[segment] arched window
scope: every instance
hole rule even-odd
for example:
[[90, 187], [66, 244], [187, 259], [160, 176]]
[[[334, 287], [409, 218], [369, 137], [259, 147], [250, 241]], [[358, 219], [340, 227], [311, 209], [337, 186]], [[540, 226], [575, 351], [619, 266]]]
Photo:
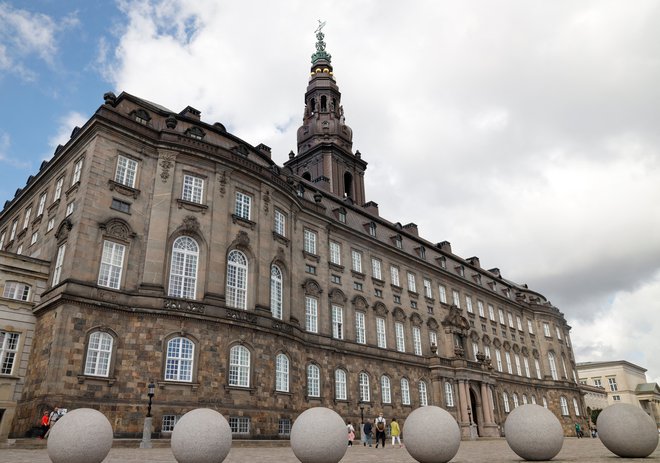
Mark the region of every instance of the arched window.
[[561, 412], [563, 416], [568, 416], [569, 414], [569, 410], [567, 401], [565, 397], [563, 396], [560, 397], [560, 402]]
[[513, 393], [512, 395], [513, 403], [514, 408], [517, 408], [519, 405], [519, 399], [517, 393]]
[[249, 387], [250, 383], [250, 351], [244, 346], [238, 345], [231, 348], [230, 351], [229, 386], [245, 387]]
[[503, 402], [505, 414], [510, 412], [510, 408], [508, 394], [505, 392], [503, 392]]
[[359, 374], [359, 391], [360, 401], [365, 402], [370, 402], [370, 398], [369, 377], [364, 371]]
[[526, 394], [522, 394], [522, 400], [523, 404], [528, 404], [528, 399]]
[[169, 340], [167, 344], [167, 352], [165, 374], [165, 380], [174, 381], [192, 382], [193, 357], [194, 351], [194, 346], [193, 342], [186, 338], [180, 337], [176, 337]]
[[453, 385], [449, 382], [445, 382], [445, 403], [446, 407], [454, 407]]
[[409, 383], [407, 379], [402, 377], [401, 382], [401, 388], [402, 404], [405, 405], [410, 405], [411, 401], [410, 400], [410, 394]]
[[344, 175], [344, 189], [345, 197], [352, 198], [353, 196], [353, 177], [351, 173], [349, 172], [345, 172]]
[[568, 379], [568, 375], [565, 361], [565, 357], [563, 353], [561, 357], [561, 358], [563, 373], [564, 375], [562, 376], [566, 379]]
[[556, 361], [555, 356], [553, 352], [549, 352], [548, 355], [549, 365], [551, 373], [552, 379], [554, 380], [558, 380], [558, 377], [556, 365]]
[[419, 385], [420, 406], [426, 406], [428, 405], [427, 386], [426, 382], [420, 380]]
[[573, 398], [573, 402], [575, 413], [576, 416], [580, 416], [580, 411], [577, 399], [575, 398]]
[[282, 308], [283, 294], [282, 273], [280, 269], [277, 265], [271, 265], [271, 282], [270, 301], [272, 316], [278, 319], [282, 319]]
[[307, 368], [307, 386], [308, 396], [313, 397], [320, 397], [320, 371], [319, 367], [313, 364], [309, 364]]
[[107, 333], [96, 331], [89, 336], [86, 360], [85, 365], [85, 375], [99, 376], [106, 377], [109, 375], [109, 370], [113, 346], [113, 339], [111, 335]]
[[534, 394], [533, 396], [532, 394], [531, 399], [531, 403], [533, 404], [537, 404], [537, 400]]
[[288, 357], [284, 354], [281, 353], [276, 356], [276, 391], [283, 392], [289, 392], [289, 361]]
[[248, 262], [246, 256], [241, 252], [233, 249], [228, 256], [228, 261], [226, 298], [227, 306], [244, 310], [247, 308], [247, 284]]
[[197, 242], [193, 239], [187, 236], [181, 236], [174, 241], [172, 250], [169, 285], [169, 295], [175, 297], [195, 299], [199, 249]]
[[542, 397], [542, 401], [543, 407], [547, 409], [548, 407], [548, 403], [546, 397]]
[[336, 369], [335, 372], [335, 398], [338, 400], [347, 400], [347, 383], [346, 385], [347, 379], [346, 372], [342, 369]]
[[381, 377], [381, 384], [382, 402], [387, 404], [391, 403], [391, 389], [390, 378], [385, 375]]

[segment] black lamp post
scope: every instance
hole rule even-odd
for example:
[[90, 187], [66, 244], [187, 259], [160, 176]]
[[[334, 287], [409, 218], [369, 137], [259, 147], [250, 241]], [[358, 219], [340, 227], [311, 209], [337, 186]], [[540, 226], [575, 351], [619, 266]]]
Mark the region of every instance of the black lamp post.
[[152, 380], [148, 385], [148, 394], [147, 394], [149, 398], [147, 414], [146, 417], [151, 417], [152, 415], [151, 414], [152, 400], [155, 394], [155, 385]]
[[471, 427], [472, 423], [471, 408], [468, 404], [467, 409], [469, 424]]
[[361, 400], [359, 403], [359, 407], [361, 414], [361, 424], [364, 424], [364, 404]]

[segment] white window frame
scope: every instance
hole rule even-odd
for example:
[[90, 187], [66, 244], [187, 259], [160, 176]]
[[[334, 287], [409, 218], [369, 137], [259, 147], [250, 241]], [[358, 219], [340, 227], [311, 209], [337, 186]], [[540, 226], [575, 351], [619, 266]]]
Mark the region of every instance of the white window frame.
[[318, 333], [318, 299], [310, 296], [305, 296], [306, 324], [306, 331], [314, 333]]
[[251, 355], [249, 350], [247, 347], [240, 345], [231, 346], [230, 352], [230, 356], [228, 378], [228, 386], [248, 388], [250, 387], [250, 367]]
[[443, 285], [439, 285], [439, 294], [440, 302], [447, 304], [447, 291], [445, 286]]
[[484, 304], [483, 301], [479, 300], [477, 300], [478, 312], [479, 316], [483, 318], [485, 318]]
[[479, 352], [479, 347], [478, 343], [473, 341], [472, 344], [472, 348], [474, 360], [477, 361], [477, 355]]
[[275, 209], [274, 216], [274, 231], [281, 236], [286, 237], [286, 215], [278, 209]]
[[54, 272], [53, 270], [52, 286], [58, 285], [60, 281], [66, 250], [66, 243], [59, 246], [56, 258]]
[[454, 399], [453, 388], [453, 384], [449, 382], [445, 382], [445, 403], [446, 407], [454, 407]]
[[428, 390], [427, 385], [425, 381], [420, 381], [418, 385], [419, 394], [420, 400], [420, 406], [427, 406], [428, 404]]
[[519, 331], [523, 331], [522, 320], [520, 316], [521, 315], [516, 315], [516, 320], [517, 328]]
[[308, 229], [304, 229], [304, 251], [308, 253], [313, 255], [317, 255], [317, 233], [313, 231]]
[[102, 254], [97, 283], [98, 285], [114, 289], [119, 289], [121, 285], [124, 259], [126, 247], [125, 245], [108, 240], [104, 240]]
[[452, 290], [452, 302], [457, 308], [461, 308], [460, 301], [460, 295], [459, 291], [455, 290]]
[[513, 393], [512, 396], [513, 403], [514, 409], [518, 407], [519, 405], [519, 399], [517, 393]]
[[569, 416], [570, 414], [568, 406], [568, 402], [564, 396], [560, 396], [560, 404], [561, 412], [562, 416]]
[[577, 399], [575, 398], [573, 398], [573, 403], [575, 415], [578, 417], [580, 416], [580, 411]]
[[405, 352], [405, 336], [403, 323], [399, 322], [395, 322], [396, 349], [400, 352]]
[[387, 404], [391, 404], [392, 400], [391, 395], [391, 382], [389, 377], [384, 374], [381, 378], [381, 397], [382, 403]]
[[491, 304], [489, 304], [487, 305], [489, 314], [489, 319], [492, 321], [496, 321], [495, 312], [494, 306]]
[[332, 322], [333, 338], [341, 340], [344, 339], [344, 317], [343, 308], [337, 305], [333, 304], [331, 309], [332, 311]]
[[402, 378], [401, 381], [401, 391], [402, 405], [411, 405], [411, 401], [410, 392], [409, 382], [407, 378]]
[[290, 362], [288, 356], [282, 353], [278, 353], [276, 357], [276, 391], [280, 392], [289, 393], [289, 384]]
[[136, 183], [138, 166], [138, 162], [132, 159], [119, 155], [117, 161], [114, 180], [116, 183], [124, 185], [130, 188], [134, 188]]
[[466, 311], [469, 313], [473, 313], [473, 305], [471, 296], [466, 295], [465, 297], [466, 307]]
[[438, 346], [437, 339], [437, 332], [432, 330], [430, 331], [429, 332], [429, 341], [430, 345], [435, 345], [436, 347]]
[[89, 335], [85, 364], [84, 374], [91, 376], [108, 377], [112, 356], [113, 345], [114, 339], [110, 334], [99, 331], [95, 331]]
[[533, 325], [532, 321], [529, 319], [527, 319], [528, 330], [529, 334], [534, 334]]
[[423, 284], [425, 297], [431, 299], [433, 298], [432, 287], [432, 283], [430, 279], [426, 278], [423, 279]]
[[387, 348], [386, 335], [386, 326], [385, 319], [381, 317], [376, 317], [376, 323], [377, 341], [378, 347], [383, 349]]
[[330, 262], [336, 265], [341, 265], [341, 244], [337, 242], [334, 241], [330, 241], [329, 245], [330, 255]]
[[400, 287], [399, 268], [395, 266], [390, 266], [391, 281], [392, 279], [391, 284], [395, 286]]
[[543, 322], [543, 326], [544, 336], [547, 337], [551, 337], [550, 326], [548, 322]]
[[503, 392], [502, 394], [503, 398], [503, 402], [504, 410], [505, 413], [509, 413], [511, 411], [510, 408], [509, 400], [507, 392]]
[[371, 260], [372, 264], [372, 274], [373, 278], [375, 278], [379, 280], [382, 280], [382, 262], [381, 260], [376, 258], [372, 258]]
[[366, 318], [364, 312], [356, 311], [355, 314], [356, 336], [356, 342], [360, 344], [366, 344]]
[[270, 304], [272, 316], [277, 319], [282, 319], [283, 315], [283, 277], [281, 269], [277, 265], [273, 264], [271, 266], [270, 293]]
[[522, 376], [522, 371], [520, 357], [518, 354], [514, 354], [514, 360], [515, 362], [517, 375]]
[[192, 376], [195, 345], [191, 340], [183, 337], [176, 337], [168, 340], [166, 350], [166, 362], [165, 375], [164, 379], [167, 381], [192, 382]]
[[499, 323], [502, 325], [506, 325], [504, 312], [502, 308], [499, 308], [498, 311], [499, 319]]
[[40, 196], [38, 206], [37, 212], [37, 216], [41, 216], [43, 213], [45, 208], [45, 204], [47, 199], [47, 192], [43, 192]]
[[507, 369], [507, 371], [509, 374], [513, 374], [513, 371], [511, 357], [510, 353], [507, 351], [505, 351], [505, 357]]
[[531, 378], [530, 368], [529, 361], [527, 357], [523, 357], [524, 368], [525, 370], [525, 375], [527, 378]]
[[407, 273], [407, 277], [408, 291], [415, 293], [417, 292], [416, 289], [416, 279], [415, 274], [409, 271]]
[[239, 191], [236, 191], [235, 196], [235, 215], [241, 219], [250, 220], [251, 218], [251, 211], [252, 197], [249, 195]]
[[84, 159], [81, 158], [76, 162], [74, 166], [74, 170], [71, 181], [71, 186], [75, 185], [76, 183], [80, 181], [82, 170], [83, 163]]
[[537, 373], [537, 378], [539, 379], [543, 379], [541, 368], [539, 360], [535, 358], [534, 360], [536, 373]]
[[548, 359], [551, 375], [553, 380], [559, 380], [558, 375], [556, 363], [556, 358], [553, 352], [548, 352]]
[[241, 310], [247, 310], [248, 278], [249, 263], [246, 255], [242, 252], [235, 249], [229, 252], [227, 260], [226, 305], [230, 307]]
[[31, 206], [25, 209], [23, 228], [24, 230], [28, 228], [29, 224], [30, 217], [31, 217], [32, 208]]
[[412, 329], [413, 341], [413, 350], [415, 355], [421, 356], [422, 354], [421, 331], [419, 327], [415, 326], [414, 325]]
[[194, 203], [201, 204], [203, 203], [204, 185], [204, 179], [193, 175], [184, 174], [182, 189], [182, 199], [189, 202]]
[[64, 176], [62, 176], [57, 179], [56, 183], [54, 196], [53, 201], [54, 202], [60, 199], [61, 197], [62, 189], [64, 180]]
[[15, 365], [18, 354], [18, 350], [20, 337], [20, 334], [3, 330], [0, 330], [0, 374], [5, 375], [12, 375], [14, 365]]
[[30, 285], [21, 282], [13, 281], [5, 281], [5, 284], [3, 292], [3, 297], [5, 298], [22, 301], [29, 301], [30, 297], [31, 289]]
[[362, 402], [370, 402], [370, 397], [369, 376], [364, 372], [359, 372], [359, 400]]
[[495, 351], [496, 357], [496, 367], [499, 372], [503, 372], [503, 367], [501, 353], [500, 349], [496, 349]]
[[363, 252], [352, 249], [351, 252], [352, 270], [359, 273], [363, 273], [362, 270], [362, 253]]
[[194, 239], [188, 236], [180, 236], [173, 242], [172, 249], [168, 296], [192, 299], [196, 299], [196, 288], [199, 254], [199, 245]]
[[335, 400], [347, 400], [347, 375], [345, 370], [341, 369], [335, 369]]

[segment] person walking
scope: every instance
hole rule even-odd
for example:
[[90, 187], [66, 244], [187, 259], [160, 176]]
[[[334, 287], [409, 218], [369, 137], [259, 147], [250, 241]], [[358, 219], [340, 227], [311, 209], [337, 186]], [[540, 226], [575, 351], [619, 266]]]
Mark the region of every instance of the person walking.
[[39, 437], [40, 439], [44, 439], [49, 429], [49, 414], [48, 410], [45, 410], [42, 417], [40, 422], [41, 424], [41, 434]]
[[384, 417], [382, 411], [378, 417], [375, 421], [376, 433], [376, 448], [381, 444], [383, 449], [385, 447], [386, 425], [386, 421]]
[[577, 437], [577, 438], [581, 438], [582, 437], [582, 433], [580, 424], [579, 423], [575, 423], [575, 429]]
[[348, 422], [347, 426], [348, 436], [348, 446], [353, 446], [353, 441], [355, 437], [355, 430], [351, 422]]
[[365, 438], [365, 442], [362, 444], [365, 446], [368, 444], [369, 447], [372, 447], [372, 424], [368, 418], [367, 420], [363, 426], [363, 430]]
[[403, 447], [402, 446], [400, 438], [400, 428], [398, 422], [397, 422], [395, 417], [393, 417], [390, 424], [391, 431], [392, 445], [393, 447], [398, 440], [399, 448]]
[[44, 435], [45, 438], [49, 438], [48, 437], [55, 424], [61, 416], [60, 413], [59, 407], [55, 407], [53, 411], [51, 412], [49, 416], [48, 429], [46, 433]]

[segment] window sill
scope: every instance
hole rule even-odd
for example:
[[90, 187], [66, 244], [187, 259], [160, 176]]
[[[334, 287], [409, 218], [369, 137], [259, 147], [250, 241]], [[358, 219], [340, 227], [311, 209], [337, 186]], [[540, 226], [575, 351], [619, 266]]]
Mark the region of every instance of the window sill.
[[288, 247], [290, 240], [284, 236], [280, 234], [275, 231], [272, 232], [273, 236], [273, 239], [278, 242]]
[[116, 378], [106, 377], [102, 376], [86, 375], [82, 374], [77, 376], [78, 384], [82, 384], [86, 382], [104, 382], [108, 384], [108, 386], [113, 386], [116, 381]]
[[53, 211], [56, 211], [61, 201], [61, 198], [56, 199], [51, 205], [49, 205], [47, 209], [49, 216], [53, 214]]
[[412, 291], [408, 290], [408, 294], [410, 298], [414, 299], [418, 299], [419, 295], [417, 292]]
[[320, 262], [320, 256], [315, 254], [313, 254], [307, 251], [303, 250], [303, 255], [305, 258], [305, 259], [316, 262]]
[[195, 212], [200, 212], [204, 215], [209, 207], [206, 205], [192, 202], [178, 198], [176, 200], [179, 209], [183, 208]]
[[373, 277], [372, 278], [372, 283], [376, 286], [382, 287], [385, 285], [385, 281], [384, 280]]
[[353, 270], [351, 270], [351, 273], [353, 277], [360, 280], [364, 280], [365, 279], [365, 275], [364, 273]]
[[195, 391], [200, 387], [200, 383], [187, 382], [166, 380], [161, 380], [156, 383], [160, 389], [171, 388], [176, 389], [185, 388], [189, 388], [193, 391]]
[[336, 271], [336, 272], [343, 273], [345, 267], [341, 265], [333, 263], [334, 262], [328, 262], [329, 269]]
[[247, 219], [239, 216], [235, 214], [231, 214], [232, 219], [232, 223], [237, 224], [246, 228], [248, 228], [253, 231], [257, 223]]
[[223, 388], [227, 391], [240, 391], [247, 392], [251, 395], [252, 395], [256, 392], [256, 388], [252, 387], [247, 387], [237, 386], [225, 384]]
[[137, 199], [141, 191], [132, 187], [116, 182], [113, 180], [109, 179], [108, 182], [109, 189], [112, 191], [115, 191], [125, 196], [134, 197], [132, 198]]
[[67, 198], [68, 199], [70, 195], [71, 195], [77, 191], [80, 185], [80, 181], [77, 181], [76, 183], [71, 186], [68, 190], [66, 190], [65, 194]]

